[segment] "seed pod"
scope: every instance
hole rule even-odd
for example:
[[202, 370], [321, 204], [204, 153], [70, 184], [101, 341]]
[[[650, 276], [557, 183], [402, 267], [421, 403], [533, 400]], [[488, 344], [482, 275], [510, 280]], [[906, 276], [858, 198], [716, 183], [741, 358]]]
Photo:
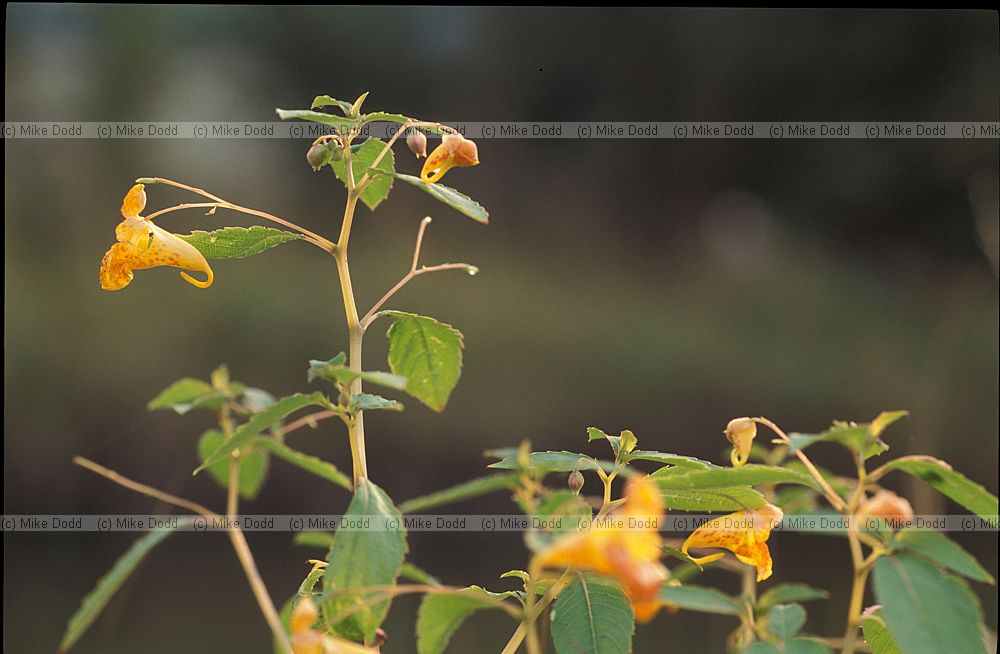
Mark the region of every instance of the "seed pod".
[[417, 158], [426, 157], [427, 155], [427, 138], [423, 132], [416, 128], [410, 128], [406, 138], [406, 143], [412, 153], [413, 152]]
[[569, 488], [574, 494], [579, 494], [583, 487], [585, 482], [585, 478], [581, 472], [575, 469], [568, 477], [567, 482]]
[[307, 152], [306, 157], [308, 163], [314, 171], [318, 171], [325, 165], [327, 165], [334, 161], [338, 161], [342, 158], [343, 154], [336, 141], [329, 140], [318, 141], [313, 143]]

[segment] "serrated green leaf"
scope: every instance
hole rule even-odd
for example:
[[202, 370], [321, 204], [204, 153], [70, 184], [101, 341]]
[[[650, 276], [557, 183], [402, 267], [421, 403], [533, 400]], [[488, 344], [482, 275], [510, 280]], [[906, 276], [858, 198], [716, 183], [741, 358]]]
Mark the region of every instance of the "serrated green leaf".
[[222, 396], [212, 388], [210, 384], [204, 381], [192, 378], [182, 378], [166, 388], [147, 404], [147, 410], [171, 409], [182, 415], [194, 408], [217, 408], [222, 400]]
[[368, 519], [375, 523], [371, 529], [338, 530], [327, 560], [329, 564], [324, 578], [324, 594], [323, 613], [332, 629], [345, 637], [371, 644], [374, 640], [376, 630], [384, 620], [390, 608], [391, 599], [371, 603], [372, 592], [364, 590], [369, 587], [395, 584], [401, 570], [407, 549], [406, 534], [401, 515], [388, 496], [377, 486], [365, 477], [357, 481], [354, 497], [345, 514], [348, 519]]
[[879, 469], [882, 475], [893, 470], [901, 470], [927, 482], [939, 492], [948, 497], [972, 512], [983, 517], [995, 519], [998, 514], [998, 498], [990, 493], [986, 488], [962, 475], [945, 462], [933, 457], [916, 455], [901, 457], [889, 462]]
[[352, 489], [351, 479], [343, 473], [333, 464], [314, 456], [303, 453], [293, 449], [275, 438], [261, 437], [253, 440], [253, 443], [268, 450], [283, 460], [296, 466], [314, 475], [331, 482], [348, 490]]
[[[361, 194], [360, 200], [372, 211], [389, 195], [393, 183], [395, 168], [394, 154], [391, 147], [376, 167], [371, 173], [371, 183], [366, 186]], [[385, 148], [386, 143], [377, 138], [369, 138], [355, 150], [352, 148], [351, 162], [355, 181], [359, 181], [363, 175], [369, 172], [375, 160]], [[346, 158], [332, 163], [331, 165], [338, 179], [347, 185]]]
[[629, 430], [623, 430], [619, 436], [611, 436], [600, 429], [595, 427], [587, 427], [588, 441], [601, 440], [606, 440], [610, 445], [617, 461], [624, 461], [629, 459], [628, 455], [633, 451], [637, 443], [635, 435]]
[[[66, 631], [59, 645], [60, 654], [66, 652], [73, 647], [97, 618], [116, 593], [154, 547], [175, 531], [176, 527], [165, 527], [152, 530], [136, 540], [122, 556], [118, 558], [110, 570], [99, 579], [94, 589], [83, 598], [80, 606], [68, 622]], [[178, 518], [177, 527], [188, 524], [189, 518]]]
[[[266, 479], [269, 466], [267, 453], [258, 448], [251, 445], [242, 449], [238, 478], [238, 491], [240, 496], [245, 499], [254, 499], [259, 493]], [[212, 429], [203, 433], [198, 443], [198, 453], [201, 460], [205, 459], [224, 445], [226, 438], [222, 432], [216, 429]], [[229, 478], [232, 460], [230, 456], [215, 463], [207, 468], [208, 472], [223, 489], [227, 489], [229, 485]]]
[[790, 440], [789, 451], [791, 453], [801, 450], [815, 443], [828, 441], [837, 442], [854, 451], [860, 453], [867, 459], [883, 453], [889, 449], [889, 445], [882, 441], [880, 436], [889, 425], [908, 415], [908, 411], [883, 411], [870, 423], [857, 423], [838, 421], [827, 431], [817, 434], [810, 434], [792, 433], [788, 435]]
[[881, 612], [893, 638], [907, 654], [950, 654], [956, 652], [967, 654], [985, 653], [985, 648], [981, 639], [982, 619], [978, 599], [961, 579], [944, 572], [924, 560], [908, 555], [894, 555], [881, 558], [875, 563], [873, 577], [875, 596], [882, 607]]
[[944, 567], [974, 580], [991, 584], [995, 583], [993, 577], [979, 564], [975, 558], [957, 543], [941, 533], [911, 527], [898, 532], [890, 543], [894, 549], [901, 549], [918, 554]]
[[712, 588], [692, 585], [674, 586], [665, 585], [660, 589], [659, 598], [663, 601], [683, 609], [707, 613], [740, 616], [745, 612], [743, 605], [736, 599]]
[[330, 114], [309, 110], [286, 110], [278, 108], [276, 112], [280, 119], [284, 120], [295, 119], [299, 119], [322, 124], [332, 128], [339, 134], [346, 134], [359, 125], [359, 121], [351, 118], [334, 116]]
[[498, 608], [497, 603], [516, 594], [512, 592], [493, 593], [477, 586], [472, 586], [456, 592], [428, 593], [425, 597], [419, 609], [416, 627], [417, 639], [417, 649], [419, 654], [442, 654], [451, 638], [466, 619], [473, 614], [481, 610]]
[[328, 361], [310, 360], [307, 378], [310, 383], [319, 377], [336, 385], [347, 385], [359, 377], [365, 381], [397, 390], [404, 390], [407, 382], [406, 378], [401, 376], [379, 371], [358, 372], [350, 369], [346, 364], [346, 357], [345, 353], [340, 353]]
[[398, 411], [403, 409], [403, 405], [397, 401], [388, 399], [378, 395], [367, 393], [359, 393], [354, 395], [350, 399], [349, 408], [350, 412], [355, 414], [362, 411], [375, 410], [393, 410]]
[[633, 450], [627, 460], [632, 461], [640, 460], [653, 462], [677, 467], [705, 469], [713, 467], [713, 464], [693, 457], [646, 450]]
[[438, 507], [463, 501], [501, 490], [509, 490], [517, 488], [519, 476], [511, 473], [502, 473], [470, 480], [449, 488], [403, 502], [399, 506], [400, 511], [405, 514], [415, 513]]
[[394, 173], [395, 177], [418, 188], [437, 200], [442, 202], [480, 223], [488, 224], [489, 213], [478, 203], [455, 189], [439, 184], [430, 184], [417, 177], [400, 173]]
[[248, 421], [238, 427], [232, 437], [206, 459], [194, 472], [194, 475], [214, 464], [227, 458], [233, 450], [244, 446], [263, 431], [279, 423], [290, 414], [308, 406], [316, 406], [331, 407], [330, 402], [323, 393], [316, 392], [309, 394], [303, 394], [299, 393], [282, 398], [263, 411], [255, 415]]
[[407, 380], [406, 391], [433, 410], [442, 411], [461, 374], [463, 338], [461, 333], [451, 326], [431, 318], [414, 314], [393, 311], [385, 313], [394, 319], [387, 333], [389, 344], [388, 360], [392, 373], [403, 377]]
[[328, 106], [334, 106], [341, 110], [346, 116], [350, 114], [351, 110], [351, 103], [344, 101], [338, 100], [328, 95], [320, 95], [315, 97], [310, 107], [311, 110]]
[[799, 471], [781, 467], [756, 464], [748, 464], [740, 467], [728, 467], [710, 466], [703, 468], [682, 466], [659, 470], [655, 474], [660, 485], [674, 489], [706, 489], [747, 485], [796, 484], [818, 489], [816, 481], [809, 475]]
[[[747, 508], [759, 508], [765, 504], [763, 494], [748, 486], [714, 486], [707, 488], [692, 488], [686, 468], [680, 466], [676, 468], [664, 468], [652, 473], [649, 477], [657, 486], [667, 508], [675, 510], [712, 512], [719, 511], [738, 511]], [[691, 475], [705, 471], [700, 468], [692, 468]], [[731, 469], [714, 468], [718, 470], [739, 470]]]
[[[614, 468], [614, 463], [609, 461], [600, 461], [585, 454], [563, 451], [542, 451], [529, 454], [529, 464], [532, 470], [538, 473], [584, 471], [597, 469], [601, 467], [608, 471]], [[497, 469], [518, 470], [516, 448], [501, 448], [485, 452], [487, 456], [500, 458], [501, 460], [488, 465], [488, 468]]]
[[195, 247], [207, 259], [222, 259], [243, 258], [255, 255], [287, 242], [301, 239], [302, 235], [268, 227], [254, 226], [247, 228], [234, 226], [211, 231], [196, 230], [188, 234], [177, 234], [178, 237]]
[[872, 654], [903, 654], [899, 646], [893, 638], [879, 610], [871, 614], [863, 616], [861, 624], [865, 640], [871, 650]]
[[560, 654], [620, 654], [631, 651], [631, 642], [634, 629], [634, 613], [629, 600], [617, 585], [596, 575], [578, 574], [576, 579], [560, 593], [555, 602], [551, 617], [551, 633], [556, 652]]
[[767, 631], [783, 641], [793, 638], [806, 622], [806, 613], [802, 606], [795, 604], [778, 604], [771, 609], [767, 616], [765, 627]]
[[757, 608], [759, 612], [766, 613], [770, 608], [779, 604], [825, 599], [829, 596], [828, 592], [822, 589], [816, 588], [803, 583], [784, 583], [770, 588], [761, 595], [757, 602]]

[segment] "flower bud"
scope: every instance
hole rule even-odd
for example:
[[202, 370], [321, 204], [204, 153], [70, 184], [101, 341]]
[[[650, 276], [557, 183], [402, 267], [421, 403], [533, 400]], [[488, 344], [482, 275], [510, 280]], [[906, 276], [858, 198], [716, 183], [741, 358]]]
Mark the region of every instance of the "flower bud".
[[747, 462], [753, 442], [757, 433], [757, 428], [756, 423], [747, 417], [742, 417], [731, 420], [728, 424], [724, 433], [726, 437], [733, 446], [733, 451], [731, 457], [732, 466], [738, 467], [743, 465]]
[[578, 470], [574, 470], [569, 476], [567, 480], [567, 484], [570, 490], [575, 494], [579, 494], [583, 487], [585, 482], [583, 474]]
[[306, 157], [308, 163], [314, 171], [318, 171], [324, 166], [341, 159], [343, 154], [337, 143], [331, 140], [320, 141], [314, 142], [307, 152]]
[[888, 490], [880, 490], [873, 496], [862, 502], [858, 510], [858, 517], [868, 516], [887, 521], [892, 525], [906, 525], [911, 524], [914, 516], [913, 510], [909, 502], [905, 499]]
[[303, 597], [296, 605], [291, 617], [290, 623], [292, 632], [296, 633], [308, 631], [316, 621], [319, 615], [317, 606], [311, 598], [307, 597]]
[[411, 152], [413, 152], [417, 158], [427, 157], [427, 139], [425, 134], [417, 128], [410, 128], [406, 138], [406, 143]]

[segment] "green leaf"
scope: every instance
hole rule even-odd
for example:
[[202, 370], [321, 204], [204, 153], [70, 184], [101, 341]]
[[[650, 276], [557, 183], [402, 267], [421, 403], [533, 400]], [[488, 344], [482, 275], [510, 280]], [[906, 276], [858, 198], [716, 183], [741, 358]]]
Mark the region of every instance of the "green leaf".
[[[362, 192], [360, 198], [365, 205], [372, 211], [389, 195], [392, 187], [395, 169], [394, 153], [390, 148], [371, 174], [371, 181]], [[387, 145], [379, 139], [369, 138], [356, 150], [352, 149], [351, 161], [355, 181], [360, 181], [363, 175], [369, 172], [375, 160]], [[338, 179], [347, 184], [346, 158], [332, 163], [332, 167]]]
[[763, 495], [749, 486], [725, 486], [692, 489], [690, 480], [684, 473], [684, 467], [662, 469], [650, 474], [649, 479], [656, 483], [667, 508], [675, 510], [712, 512], [717, 511], [738, 511], [747, 508], [760, 508], [765, 502]]
[[783, 641], [791, 639], [800, 631], [806, 620], [806, 613], [802, 606], [795, 604], [780, 604], [773, 607], [767, 616], [765, 629]]
[[406, 391], [432, 409], [442, 411], [461, 374], [463, 338], [462, 334], [451, 326], [431, 318], [409, 313], [392, 311], [385, 313], [395, 319], [387, 332], [389, 343], [388, 360], [392, 373], [407, 378]]
[[978, 599], [962, 580], [944, 572], [926, 561], [907, 555], [881, 557], [874, 566], [874, 590], [878, 603], [882, 605], [882, 614], [893, 637], [907, 654], [949, 654], [955, 652], [966, 654], [983, 653], [985, 649], [981, 638], [982, 620]]
[[419, 609], [416, 627], [417, 641], [417, 650], [419, 654], [440, 654], [444, 652], [452, 636], [469, 616], [484, 609], [498, 608], [498, 602], [516, 594], [512, 592], [492, 593], [476, 585], [454, 592], [429, 593], [425, 597]]
[[889, 462], [878, 469], [884, 474], [893, 470], [901, 470], [921, 479], [928, 483], [938, 491], [977, 515], [995, 520], [998, 513], [998, 498], [981, 485], [968, 479], [945, 462], [933, 457], [916, 455], [901, 457]]
[[501, 490], [511, 490], [517, 487], [519, 483], [519, 476], [511, 473], [502, 473], [470, 480], [449, 488], [405, 501], [399, 505], [399, 510], [405, 514], [417, 513], [432, 508], [463, 501]]
[[394, 410], [398, 411], [403, 409], [403, 405], [397, 401], [388, 399], [378, 395], [366, 393], [359, 393], [354, 395], [350, 398], [349, 409], [351, 413], [356, 414], [362, 411], [371, 410]]
[[[254, 499], [259, 493], [266, 479], [269, 465], [267, 453], [251, 445], [241, 450], [241, 457], [238, 475], [238, 483], [239, 495], [245, 499]], [[200, 460], [204, 460], [209, 456], [222, 447], [226, 439], [224, 434], [215, 428], [203, 433], [198, 443], [198, 452]], [[208, 467], [208, 471], [220, 486], [226, 490], [229, 486], [229, 475], [233, 460], [229, 457], [216, 462]]]
[[346, 116], [350, 114], [351, 110], [351, 103], [344, 101], [338, 100], [328, 95], [320, 95], [315, 97], [309, 108], [313, 110], [328, 106], [334, 106], [341, 110]]
[[177, 236], [192, 245], [207, 259], [221, 259], [242, 258], [262, 253], [264, 251], [290, 241], [301, 239], [302, 235], [294, 233], [262, 226], [252, 226], [248, 228], [242, 227], [228, 227], [211, 231], [196, 230], [188, 234], [178, 234]]
[[762, 594], [757, 602], [758, 612], [765, 613], [771, 608], [779, 604], [825, 599], [829, 596], [828, 592], [822, 589], [816, 588], [803, 583], [785, 583], [770, 588]]
[[789, 452], [793, 453], [803, 449], [817, 442], [831, 441], [839, 443], [856, 452], [863, 454], [865, 459], [883, 453], [889, 449], [888, 444], [881, 440], [880, 436], [889, 425], [908, 415], [908, 411], [883, 411], [872, 422], [859, 424], [843, 421], [838, 421], [828, 430], [819, 434], [807, 434], [793, 433], [789, 434], [790, 441]]
[[594, 427], [589, 427], [587, 430], [589, 441], [600, 440], [607, 440], [610, 444], [616, 459], [620, 461], [628, 460], [630, 454], [634, 449], [637, 443], [635, 435], [629, 430], [623, 430], [619, 436], [610, 436], [601, 429]]
[[370, 529], [338, 530], [328, 556], [328, 566], [324, 578], [324, 596], [323, 613], [329, 625], [340, 635], [370, 644], [374, 641], [375, 632], [384, 620], [390, 608], [391, 599], [374, 602], [372, 596], [379, 594], [364, 590], [372, 586], [394, 585], [401, 570], [407, 549], [406, 536], [400, 512], [385, 493], [368, 479], [360, 478], [353, 497], [344, 518], [351, 520], [370, 520]]
[[654, 451], [644, 450], [635, 450], [630, 453], [628, 461], [643, 460], [678, 467], [694, 469], [707, 469], [713, 467], [711, 463], [692, 457]]
[[707, 613], [740, 616], [745, 612], [742, 604], [732, 597], [712, 588], [691, 585], [677, 586], [664, 585], [660, 590], [659, 598], [663, 601], [683, 609]]
[[286, 110], [278, 108], [276, 112], [280, 119], [284, 120], [295, 119], [299, 119], [322, 124], [335, 129], [338, 134], [346, 134], [352, 129], [358, 126], [359, 121], [355, 119], [344, 117], [340, 117], [325, 113], [309, 110]]
[[[529, 457], [529, 463], [532, 470], [539, 473], [597, 470], [600, 466], [606, 470], [613, 470], [614, 464], [608, 461], [599, 461], [585, 454], [563, 451], [532, 452]], [[500, 458], [501, 460], [488, 465], [488, 468], [498, 469], [515, 470], [519, 469], [516, 452], [516, 448], [502, 448], [485, 452], [487, 456]]]
[[872, 654], [903, 654], [902, 650], [893, 638], [881, 614], [881, 609], [868, 615], [863, 615], [861, 624], [865, 640], [871, 650]]
[[440, 585], [440, 580], [421, 568], [411, 563], [404, 563], [401, 569], [400, 576], [416, 583], [428, 585]]
[[560, 654], [619, 654], [631, 651], [631, 642], [634, 629], [634, 613], [629, 600], [617, 585], [596, 575], [580, 575], [559, 594], [554, 604], [551, 619], [551, 633], [556, 652]]
[[658, 471], [654, 473], [660, 483], [673, 489], [706, 489], [748, 485], [795, 484], [818, 488], [815, 480], [809, 475], [799, 471], [781, 467], [756, 464], [749, 464], [739, 467], [725, 467], [711, 466], [703, 468], [681, 466]]
[[417, 177], [400, 173], [394, 173], [395, 177], [420, 189], [434, 198], [450, 206], [465, 215], [483, 224], [488, 224], [489, 213], [478, 203], [455, 189], [439, 184], [430, 184]]
[[[135, 541], [124, 555], [118, 558], [110, 570], [99, 579], [94, 589], [84, 597], [79, 608], [70, 619], [59, 647], [60, 654], [66, 652], [73, 647], [105, 608], [115, 594], [140, 564], [148, 553], [174, 531], [176, 527], [165, 527], [152, 530]], [[186, 518], [178, 518], [177, 526], [185, 525], [190, 521]]]
[[351, 479], [343, 473], [333, 464], [314, 456], [303, 453], [293, 449], [275, 438], [261, 437], [254, 439], [253, 443], [265, 448], [280, 458], [316, 476], [329, 481], [348, 490], [352, 489]]
[[210, 455], [194, 472], [194, 475], [214, 464], [227, 458], [233, 450], [242, 447], [263, 431], [277, 424], [290, 414], [308, 406], [320, 406], [329, 407], [330, 403], [326, 396], [318, 392], [308, 394], [299, 393], [282, 398], [263, 411], [255, 415], [248, 421], [237, 428], [232, 438]]
[[147, 404], [147, 410], [171, 409], [182, 415], [194, 408], [216, 408], [222, 399], [221, 395], [214, 390], [211, 385], [204, 381], [192, 378], [182, 378], [166, 388]]
[[921, 555], [939, 565], [974, 580], [991, 584], [995, 583], [993, 577], [978, 563], [976, 559], [958, 544], [941, 533], [910, 527], [897, 533], [891, 544], [894, 549], [902, 549]]

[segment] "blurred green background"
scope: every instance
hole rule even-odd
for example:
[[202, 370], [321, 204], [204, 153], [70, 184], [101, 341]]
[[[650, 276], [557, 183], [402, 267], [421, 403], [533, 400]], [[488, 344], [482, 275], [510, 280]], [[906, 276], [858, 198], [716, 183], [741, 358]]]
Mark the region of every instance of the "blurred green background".
[[[883, 409], [909, 408], [913, 417], [888, 432], [893, 454], [938, 454], [996, 493], [998, 431], [997, 140], [506, 140], [480, 140], [481, 167], [451, 172], [446, 180], [489, 207], [493, 221], [485, 228], [400, 184], [374, 218], [362, 207], [352, 243], [353, 275], [361, 306], [368, 306], [406, 271], [419, 218], [433, 214], [424, 261], [466, 260], [482, 267], [481, 275], [443, 274], [418, 279], [392, 303], [455, 324], [466, 336], [465, 371], [446, 412], [437, 416], [413, 400], [405, 413], [368, 416], [370, 474], [397, 502], [480, 474], [483, 450], [531, 439], [539, 449], [585, 448], [585, 426], [635, 430], [643, 447], [727, 461], [721, 429], [732, 416], [765, 414], [789, 430], [820, 431], [834, 418], [867, 420]], [[370, 89], [367, 107], [441, 120], [855, 120], [997, 121], [1000, 84], [997, 14], [984, 12], [800, 11], [7, 5], [5, 119], [12, 121], [267, 121], [276, 107], [304, 107], [319, 92], [349, 99]], [[143, 405], [170, 381], [228, 363], [235, 378], [283, 394], [306, 389], [305, 362], [347, 349], [335, 268], [308, 246], [289, 245], [248, 260], [215, 264], [216, 284], [201, 292], [164, 269], [145, 271], [120, 294], [100, 290], [98, 262], [113, 240], [121, 198], [137, 176], [168, 176], [332, 234], [339, 224], [343, 189], [330, 173], [313, 174], [304, 162], [306, 141], [244, 140], [5, 140], [5, 308], [4, 513], [142, 513], [163, 508], [71, 465], [71, 456], [82, 454], [136, 479], [220, 508], [223, 494], [206, 474], [192, 479], [197, 436], [211, 424], [205, 415], [147, 414]], [[270, 652], [269, 636], [226, 538], [187, 533], [164, 542], [79, 645], [79, 652]], [[77, 603], [135, 535], [4, 534], [4, 650], [51, 653]], [[496, 575], [526, 563], [520, 536], [413, 533], [411, 559], [451, 584], [506, 588]], [[849, 586], [847, 546], [836, 540], [783, 534], [772, 541], [777, 581], [798, 580], [832, 589], [832, 599], [810, 605], [809, 630], [840, 635]], [[348, 495], [276, 461], [261, 497], [243, 507], [249, 513], [340, 513]], [[681, 612], [638, 630], [636, 651], [721, 651], [731, 620]], [[279, 602], [295, 590], [315, 552], [293, 547], [287, 534], [249, 534], [265, 580]], [[456, 634], [451, 652], [495, 651], [514, 627], [504, 616], [482, 615]], [[333, 424], [295, 435], [295, 445], [351, 469], [345, 435]], [[414, 597], [395, 603], [385, 652], [413, 652]], [[978, 533], [960, 538], [997, 575], [997, 536]], [[920, 512], [950, 509], [922, 486], [895, 478]], [[168, 217], [174, 232], [222, 224], [193, 212]], [[384, 369], [383, 324], [367, 338], [367, 366]], [[500, 494], [455, 508], [477, 513], [510, 508]], [[845, 473], [848, 463], [836, 448], [817, 449], [818, 462]], [[177, 190], [153, 187], [151, 208], [189, 200]], [[996, 590], [979, 587], [987, 616], [996, 616]], [[399, 168], [413, 174], [420, 166], [402, 149]], [[734, 579], [708, 579], [732, 591]]]

